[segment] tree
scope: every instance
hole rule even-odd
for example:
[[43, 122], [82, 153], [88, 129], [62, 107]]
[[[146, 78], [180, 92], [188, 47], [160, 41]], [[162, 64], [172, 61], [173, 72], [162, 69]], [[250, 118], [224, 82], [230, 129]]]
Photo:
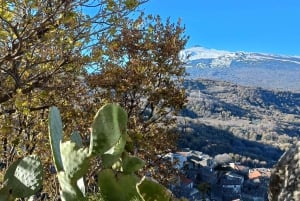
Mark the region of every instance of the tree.
[[55, 184], [52, 166], [46, 125], [48, 109], [51, 105], [56, 105], [61, 110], [63, 121], [68, 127], [63, 128], [66, 134], [70, 134], [72, 128], [76, 127], [81, 133], [86, 143], [89, 132], [86, 128], [91, 122], [96, 109], [108, 102], [117, 102], [127, 110], [130, 118], [128, 143], [127, 150], [136, 153], [147, 161], [148, 165], [147, 170], [157, 176], [163, 178], [161, 174], [156, 174], [156, 168], [165, 170], [165, 178], [170, 177], [171, 173], [166, 165], [157, 166], [158, 156], [176, 148], [176, 133], [174, 115], [181, 109], [185, 102], [185, 93], [180, 84], [185, 73], [183, 64], [179, 57], [179, 52], [186, 45], [187, 37], [183, 36], [184, 30], [180, 23], [174, 24], [167, 20], [164, 24], [159, 17], [141, 15], [137, 17], [128, 15], [136, 11], [138, 6], [148, 0], [101, 0], [97, 1], [83, 0], [66, 1], [50, 0], [46, 1], [28, 0], [0, 0], [0, 140], [1, 162], [7, 166], [20, 157], [30, 154], [37, 154], [41, 156], [47, 179], [44, 191], [48, 192], [49, 196], [54, 200], [58, 188]]
[[[187, 41], [187, 37], [183, 35], [184, 29], [179, 22], [174, 24], [167, 20], [164, 24], [159, 16], [154, 17], [150, 15], [146, 17], [143, 13], [135, 19], [124, 19], [121, 30], [116, 30], [110, 35], [102, 35], [99, 46], [93, 49], [93, 60], [99, 65], [95, 66], [95, 70], [89, 77], [89, 83], [94, 89], [94, 95], [100, 100], [106, 102], [117, 102], [128, 111], [129, 119], [129, 140], [131, 143], [131, 147], [127, 147], [130, 151], [147, 161], [147, 172], [154, 176], [161, 182], [166, 182], [171, 175], [170, 168], [162, 164], [162, 159], [157, 156], [162, 156], [168, 152], [176, 149], [176, 141], [177, 137], [176, 128], [176, 120], [174, 117], [183, 106], [186, 100], [185, 92], [181, 84], [185, 71], [184, 64], [180, 58], [179, 52], [183, 49]], [[163, 176], [159, 174], [158, 170], [163, 172]], [[108, 44], [104, 49], [102, 44]]]
[[224, 154], [219, 154], [214, 157], [214, 159], [215, 163], [219, 165], [223, 165], [230, 162], [231, 160], [232, 162], [232, 158], [229, 154], [225, 153], [222, 153]]
[[202, 201], [203, 200], [205, 201], [206, 199], [207, 194], [211, 191], [211, 186], [210, 184], [205, 182], [201, 182], [201, 183], [197, 185], [197, 189], [201, 192]]
[[[137, 8], [137, 6], [147, 0], [124, 0], [120, 1], [108, 0], [91, 1], [87, 0], [62, 1], [56, 0], [39, 1], [35, 0], [0, 0], [0, 141], [1, 161], [7, 166], [16, 159], [26, 155], [34, 153], [40, 155], [44, 163], [48, 179], [46, 187], [48, 192], [55, 192], [49, 182], [53, 176], [49, 170], [51, 162], [49, 155], [50, 150], [45, 123], [49, 106], [56, 105], [61, 109], [64, 121], [71, 127], [76, 127], [80, 130], [86, 126], [97, 108], [94, 99], [90, 95], [90, 90], [85, 80], [88, 66], [92, 66], [92, 61], [90, 55], [94, 46], [99, 43], [100, 36], [120, 28], [120, 21]], [[70, 133], [69, 127], [65, 127], [66, 133]]]

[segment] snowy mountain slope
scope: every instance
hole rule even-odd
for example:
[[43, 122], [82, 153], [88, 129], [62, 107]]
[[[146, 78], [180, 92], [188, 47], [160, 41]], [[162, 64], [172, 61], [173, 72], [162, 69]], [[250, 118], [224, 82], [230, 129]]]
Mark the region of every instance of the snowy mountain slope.
[[[204, 47], [191, 47], [193, 48], [186, 49], [181, 52], [181, 58], [187, 62], [186, 69], [189, 74], [189, 78], [204, 78], [229, 81], [246, 86], [262, 87], [262, 88], [283, 90], [300, 91], [300, 57], [296, 57], [258, 53], [236, 52], [231, 52], [227, 51], [203, 48]], [[188, 59], [185, 58], [189, 55]]]

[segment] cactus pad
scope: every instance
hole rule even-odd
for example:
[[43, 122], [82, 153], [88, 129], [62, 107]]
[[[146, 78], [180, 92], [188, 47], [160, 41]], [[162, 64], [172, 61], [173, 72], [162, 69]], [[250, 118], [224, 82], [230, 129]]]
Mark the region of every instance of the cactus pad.
[[50, 109], [49, 116], [49, 120], [48, 124], [49, 130], [49, 135], [51, 146], [52, 154], [56, 169], [57, 173], [58, 172], [63, 170], [62, 160], [61, 158], [60, 147], [60, 142], [62, 141], [63, 137], [63, 127], [61, 119], [60, 113], [57, 107], [51, 107]]
[[24, 158], [13, 163], [8, 169], [4, 177], [4, 182], [7, 188], [9, 188], [11, 193], [13, 197], [17, 198], [21, 198], [28, 197], [35, 194], [35, 193], [42, 188], [43, 170], [42, 165], [40, 159], [36, 156], [28, 156]]
[[87, 148], [83, 148], [77, 149], [77, 145], [73, 142], [67, 141], [68, 142], [64, 142], [60, 145], [62, 161], [63, 161], [64, 173], [75, 183], [87, 173], [89, 165], [88, 150]]
[[143, 199], [143, 201], [154, 201], [152, 200], [158, 201], [162, 201], [171, 200], [171, 193], [163, 186], [145, 177], [143, 177], [143, 178], [137, 185], [137, 190]]
[[124, 201], [141, 200], [141, 199], [135, 187], [138, 180], [137, 176], [133, 175], [125, 175], [121, 174], [115, 175], [112, 169], [106, 169], [102, 170], [99, 174], [99, 180], [98, 184], [100, 188], [101, 193], [105, 201]]
[[92, 133], [90, 145], [90, 154], [94, 155], [103, 154], [117, 144], [122, 136], [122, 135], [126, 135], [127, 127], [127, 114], [120, 106], [113, 104], [107, 104], [100, 109], [97, 113], [94, 119], [92, 126]]

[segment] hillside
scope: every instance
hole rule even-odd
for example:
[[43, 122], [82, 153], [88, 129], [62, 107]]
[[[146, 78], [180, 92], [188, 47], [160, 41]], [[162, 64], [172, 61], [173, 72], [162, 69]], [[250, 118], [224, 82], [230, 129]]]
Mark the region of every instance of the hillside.
[[184, 85], [187, 91], [188, 97], [188, 102], [179, 119], [182, 136], [179, 143], [180, 147], [188, 147], [212, 155], [227, 153], [231, 155], [234, 159], [253, 166], [258, 165], [268, 167], [272, 166], [286, 149], [297, 139], [300, 134], [300, 93], [292, 92], [269, 90], [253, 87], [246, 87], [223, 81], [216, 81], [205, 79], [191, 79], [185, 81]]

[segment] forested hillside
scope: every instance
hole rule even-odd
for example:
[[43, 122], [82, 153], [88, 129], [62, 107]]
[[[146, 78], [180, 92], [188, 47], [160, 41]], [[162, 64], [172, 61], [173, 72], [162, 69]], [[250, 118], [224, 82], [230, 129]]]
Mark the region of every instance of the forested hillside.
[[189, 147], [213, 155], [227, 153], [236, 160], [249, 165], [272, 166], [286, 149], [297, 139], [300, 134], [300, 94], [283, 91], [272, 91], [259, 88], [242, 87], [228, 82], [199, 79], [197, 80], [186, 80], [184, 84], [188, 95], [188, 102], [180, 117], [180, 127], [182, 135], [179, 143], [180, 147]]

